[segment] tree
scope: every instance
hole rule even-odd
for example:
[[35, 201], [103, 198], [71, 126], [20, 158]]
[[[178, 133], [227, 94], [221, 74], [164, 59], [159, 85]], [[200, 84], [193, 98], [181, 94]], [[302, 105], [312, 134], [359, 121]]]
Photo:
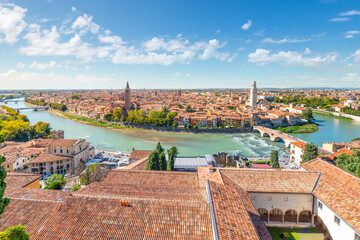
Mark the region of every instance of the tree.
[[[4, 197], [4, 196], [6, 185], [5, 179], [7, 174], [6, 171], [1, 168], [0, 171], [0, 216], [4, 211], [6, 206], [9, 204], [10, 200], [10, 199]], [[6, 158], [4, 156], [0, 156], [0, 167], [4, 161], [5, 163]]]
[[113, 113], [113, 117], [112, 115], [113, 121], [117, 122], [121, 121], [124, 117], [124, 113], [122, 109], [120, 108], [118, 108], [114, 110]]
[[313, 113], [311, 108], [309, 108], [308, 111], [307, 111], [303, 113], [302, 114], [301, 116], [306, 120], [309, 122], [312, 122], [314, 120]]
[[33, 139], [40, 138], [45, 139], [43, 138], [48, 138], [48, 137], [51, 133], [51, 127], [49, 123], [45, 123], [41, 121], [39, 121], [34, 125], [30, 127], [30, 138]]
[[167, 170], [167, 166], [165, 154], [163, 151], [159, 156], [159, 170], [161, 171], [165, 171]]
[[194, 111], [191, 107], [190, 105], [187, 105], [185, 109], [185, 113], [191, 112], [195, 112]]
[[174, 171], [174, 161], [178, 154], [178, 150], [177, 147], [173, 146], [171, 148], [167, 150], [168, 154], [168, 160], [167, 171]]
[[74, 185], [71, 189], [71, 191], [76, 191], [80, 189], [81, 189], [81, 184], [76, 184], [78, 185]]
[[29, 240], [30, 238], [30, 236], [27, 232], [26, 234], [26, 229], [25, 227], [21, 225], [16, 225], [18, 226], [13, 226], [8, 228], [3, 232], [0, 233], [0, 239], [3, 240]]
[[146, 168], [146, 170], [159, 170], [159, 156], [158, 151], [155, 150], [149, 154], [148, 161]]
[[108, 113], [104, 114], [103, 118], [108, 121], [111, 121], [113, 116], [113, 114], [111, 113]]
[[0, 126], [1, 132], [0, 130], [0, 134], [4, 137], [5, 141], [18, 141], [23, 142], [28, 141], [29, 137], [28, 135], [29, 127], [29, 122], [25, 122], [21, 120], [15, 120], [13, 121], [3, 121]]
[[79, 97], [75, 94], [74, 94], [69, 98], [74, 99], [79, 99]]
[[311, 143], [309, 143], [305, 145], [305, 149], [303, 154], [302, 157], [302, 162], [304, 163], [309, 161], [317, 157], [318, 155], [318, 148], [315, 144]]
[[270, 160], [270, 164], [272, 168], [280, 168], [278, 156], [278, 151], [276, 150], [272, 150], [271, 153]]
[[159, 155], [163, 152], [164, 152], [164, 149], [162, 147], [160, 142], [159, 141], [156, 147], [156, 151], [157, 151]]
[[45, 180], [45, 188], [43, 189], [48, 189], [61, 190], [66, 183], [66, 179], [60, 174], [53, 174], [52, 176]]

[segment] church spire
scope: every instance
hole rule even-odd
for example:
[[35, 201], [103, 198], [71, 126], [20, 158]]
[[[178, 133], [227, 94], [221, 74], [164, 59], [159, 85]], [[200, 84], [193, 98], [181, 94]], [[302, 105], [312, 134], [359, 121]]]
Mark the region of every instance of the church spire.
[[130, 89], [129, 84], [127, 80], [126, 88], [129, 89], [129, 87]]

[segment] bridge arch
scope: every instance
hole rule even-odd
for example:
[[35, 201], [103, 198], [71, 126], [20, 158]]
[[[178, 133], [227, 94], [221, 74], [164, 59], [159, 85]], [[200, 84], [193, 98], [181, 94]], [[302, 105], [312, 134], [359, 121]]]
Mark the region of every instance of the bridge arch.
[[262, 137], [267, 137], [271, 138], [269, 133], [265, 132], [263, 132]]

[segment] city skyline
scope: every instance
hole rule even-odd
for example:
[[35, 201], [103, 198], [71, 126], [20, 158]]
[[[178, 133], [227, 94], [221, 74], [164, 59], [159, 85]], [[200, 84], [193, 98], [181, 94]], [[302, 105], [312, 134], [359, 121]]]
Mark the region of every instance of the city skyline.
[[4, 89], [122, 89], [128, 80], [133, 89], [186, 89], [249, 88], [250, 81], [256, 81], [260, 88], [356, 88], [360, 80], [359, 70], [360, 60], [359, 36], [360, 4], [355, 1], [313, 1], [309, 3], [292, 3], [285, 1], [273, 3], [262, 1], [247, 3], [232, 1], [224, 3], [215, 1], [194, 3], [189, 1], [176, 2], [158, 1], [152, 4], [145, 1], [110, 1], [99, 4], [95, 1], [89, 1], [85, 4], [77, 1], [60, 2], [48, 0], [38, 0], [30, 3], [23, 1], [0, 1], [0, 39], [1, 51], [0, 82]]

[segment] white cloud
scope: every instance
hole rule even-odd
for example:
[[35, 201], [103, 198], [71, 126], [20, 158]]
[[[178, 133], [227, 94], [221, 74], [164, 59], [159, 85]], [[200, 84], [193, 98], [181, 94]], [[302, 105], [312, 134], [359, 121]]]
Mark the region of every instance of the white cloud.
[[247, 48], [243, 47], [238, 48], [239, 51], [243, 51]]
[[360, 15], [360, 11], [356, 10], [351, 10], [349, 11], [340, 13], [339, 15], [342, 16], [349, 16], [356, 15]]
[[337, 56], [335, 54], [331, 54], [324, 56], [307, 56], [312, 52], [308, 49], [303, 53], [295, 51], [281, 51], [272, 54], [270, 50], [262, 49], [256, 49], [255, 53], [250, 53], [248, 56], [248, 62], [257, 64], [261, 65], [265, 65], [266, 63], [275, 62], [285, 65], [294, 66], [298, 65], [299, 66], [314, 67], [323, 65], [331, 63], [335, 61]]
[[[5, 40], [6, 42], [11, 44], [15, 43], [18, 39], [17, 38], [18, 36], [23, 30], [26, 26], [26, 22], [24, 20], [25, 14], [27, 10], [27, 9], [22, 8], [14, 4], [10, 4], [0, 3], [0, 33], [1, 35], [5, 35]], [[0, 39], [1, 42], [4, 39]]]
[[354, 57], [354, 62], [356, 63], [360, 63], [360, 49], [359, 49], [355, 51], [356, 52], [350, 55], [353, 57]]
[[360, 77], [357, 72], [355, 73], [347, 73], [346, 76], [342, 77], [342, 80], [345, 81], [355, 81], [353, 82], [357, 81], [356, 82], [360, 81]]
[[352, 20], [348, 17], [342, 17], [338, 18], [334, 18], [328, 20], [331, 22], [343, 22]]
[[217, 34], [221, 32], [221, 30], [219, 28], [216, 32]]
[[21, 62], [19, 62], [16, 67], [19, 69], [23, 69], [25, 66], [25, 64]]
[[229, 54], [227, 53], [221, 53], [217, 51], [217, 49], [222, 48], [226, 45], [226, 42], [222, 44], [220, 44], [219, 40], [215, 39], [211, 40], [209, 40], [209, 41], [201, 55], [199, 55], [199, 59], [204, 60], [214, 57], [221, 60], [225, 60], [228, 58]]
[[347, 31], [345, 34], [345, 38], [353, 38], [354, 36], [355, 35], [360, 34], [360, 31], [354, 30], [350, 30], [352, 31]]
[[188, 73], [184, 76], [187, 78], [191, 77], [190, 76], [190, 73]]
[[[53, 26], [49, 29], [42, 30], [39, 24], [31, 24], [28, 28], [28, 32], [24, 37], [28, 44], [19, 48], [19, 52], [29, 56], [73, 56], [81, 59], [85, 62], [98, 61], [110, 61], [116, 64], [155, 64], [170, 65], [176, 62], [187, 64], [196, 57], [201, 60], [205, 60], [211, 58], [216, 58], [223, 61], [228, 60], [232, 60], [228, 53], [220, 52], [219, 49], [223, 48], [226, 43], [220, 43], [218, 39], [209, 40], [208, 42], [202, 41], [191, 43], [179, 33], [176, 38], [162, 37], [156, 37], [144, 42], [140, 46], [130, 45], [122, 40], [121, 36], [112, 35], [110, 30], [101, 30], [100, 26], [93, 22], [93, 18], [87, 14], [83, 14], [76, 19], [73, 23], [71, 21], [64, 21], [59, 32], [57, 27]], [[93, 39], [91, 43], [82, 40], [84, 39]]]
[[175, 77], [177, 78], [181, 76], [180, 72], [178, 72], [174, 74], [174, 78]]
[[85, 70], [89, 70], [91, 67], [87, 65], [85, 68]]
[[20, 73], [13, 69], [12, 69], [4, 73], [0, 73], [0, 85], [4, 86], [7, 89], [52, 89], [56, 88], [60, 89], [64, 89], [64, 86], [68, 86], [73, 89], [75, 88], [84, 89], [88, 88], [89, 84], [95, 88], [106, 88], [106, 86], [112, 86], [110, 85], [104, 85], [110, 82], [114, 83], [115, 81], [113, 79], [106, 77], [102, 77], [83, 75], [80, 74], [74, 77], [70, 77], [62, 74], [57, 74], [51, 73], [43, 74], [32, 72], [24, 72]]
[[71, 28], [74, 30], [79, 29], [81, 34], [83, 34], [89, 31], [94, 34], [98, 33], [100, 26], [92, 21], [93, 17], [86, 14], [82, 14], [84, 15], [78, 17], [72, 25]]
[[35, 61], [31, 63], [29, 66], [30, 69], [37, 68], [35, 69], [41, 70], [52, 69], [56, 67], [57, 68], [61, 67], [61, 65], [57, 65], [55, 61], [51, 61], [48, 63], [40, 63]]
[[77, 10], [73, 5], [71, 8], [72, 12], [75, 12]]
[[258, 31], [257, 31], [251, 35], [255, 36], [259, 36], [259, 37], [263, 36], [264, 33], [266, 29], [262, 29]]
[[250, 21], [249, 19], [246, 24], [245, 22], [241, 27], [241, 29], [245, 30], [244, 31], [249, 29], [251, 27], [252, 23], [251, 19]]
[[262, 42], [269, 43], [281, 44], [286, 43], [294, 43], [307, 42], [312, 40], [310, 39], [296, 39], [296, 38], [294, 39], [284, 38], [280, 40], [274, 40], [271, 38], [266, 38], [262, 40]]

